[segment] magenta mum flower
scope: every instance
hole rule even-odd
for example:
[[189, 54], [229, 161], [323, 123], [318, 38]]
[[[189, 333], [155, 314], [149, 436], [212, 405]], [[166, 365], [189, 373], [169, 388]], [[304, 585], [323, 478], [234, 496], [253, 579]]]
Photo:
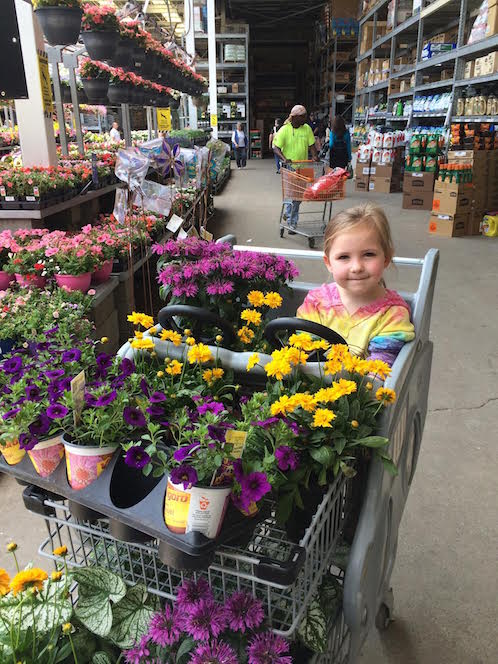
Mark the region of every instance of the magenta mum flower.
[[264, 633], [255, 635], [250, 642], [247, 651], [249, 664], [292, 664], [292, 658], [286, 654], [289, 650], [289, 644], [282, 637], [271, 632]]
[[225, 607], [227, 611], [228, 625], [231, 630], [243, 632], [247, 629], [252, 630], [260, 626], [264, 619], [264, 612], [262, 603], [251, 594], [243, 591], [239, 591], [234, 593], [225, 603]]
[[241, 492], [247, 502], [257, 502], [267, 493], [271, 491], [271, 486], [268, 481], [265, 473], [257, 472], [253, 472], [243, 477], [240, 482], [241, 486]]
[[168, 604], [163, 611], [154, 614], [149, 625], [148, 637], [156, 644], [163, 647], [170, 646], [176, 643], [180, 638], [183, 631], [179, 624], [179, 612]]
[[297, 453], [293, 449], [288, 446], [279, 446], [275, 451], [275, 457], [277, 461], [278, 468], [283, 471], [290, 470], [296, 470], [299, 464], [299, 457]]
[[200, 577], [197, 581], [193, 580], [186, 580], [178, 590], [177, 593], [177, 606], [181, 609], [187, 612], [197, 604], [201, 600], [213, 599], [212, 591], [206, 579]]
[[196, 640], [204, 641], [213, 637], [216, 638], [224, 631], [227, 625], [227, 615], [224, 607], [216, 603], [211, 599], [206, 600], [202, 599], [194, 606], [190, 610], [185, 619], [185, 627], [189, 634]]
[[182, 483], [185, 490], [197, 482], [198, 476], [196, 470], [190, 466], [183, 464], [180, 466], [172, 469], [169, 476], [170, 479], [173, 484], [178, 484]]
[[229, 644], [215, 640], [214, 640], [209, 643], [198, 646], [194, 652], [188, 664], [238, 664], [239, 661], [235, 652]]

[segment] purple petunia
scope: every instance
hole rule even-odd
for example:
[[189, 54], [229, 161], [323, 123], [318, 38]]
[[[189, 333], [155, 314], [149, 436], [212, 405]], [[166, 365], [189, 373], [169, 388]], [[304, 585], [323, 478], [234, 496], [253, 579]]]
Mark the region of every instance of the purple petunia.
[[223, 641], [213, 640], [208, 643], [199, 645], [193, 653], [191, 658], [188, 664], [238, 664], [239, 660], [235, 652], [231, 646]]
[[232, 463], [234, 474], [235, 479], [240, 483], [242, 479], [244, 475], [243, 476], [243, 471], [242, 460], [239, 458], [235, 460]]
[[159, 403], [163, 402], [167, 400], [166, 394], [162, 392], [156, 391], [157, 392], [153, 392], [150, 396], [150, 402], [153, 403]]
[[109, 405], [116, 399], [117, 395], [116, 389], [109, 392], [97, 398], [93, 406], [100, 407], [105, 407]]
[[205, 578], [201, 577], [196, 580], [185, 580], [177, 592], [177, 603], [178, 608], [185, 612], [189, 612], [200, 600], [213, 600], [213, 596], [211, 588], [208, 582]]
[[224, 409], [224, 405], [222, 403], [214, 401], [207, 401], [207, 402], [197, 407], [197, 410], [200, 416], [210, 412], [216, 415], [220, 414]]
[[241, 591], [236, 592], [226, 601], [225, 606], [227, 612], [228, 626], [231, 630], [243, 632], [247, 630], [253, 630], [261, 625], [265, 616], [262, 603], [250, 593]]
[[246, 501], [256, 503], [267, 493], [271, 491], [271, 486], [268, 481], [265, 473], [259, 472], [253, 472], [243, 476], [240, 482], [241, 486], [241, 492]]
[[196, 640], [206, 640], [218, 637], [225, 629], [227, 625], [227, 614], [224, 607], [218, 604], [211, 599], [201, 599], [197, 604], [190, 609], [185, 618], [185, 627], [187, 632]]
[[141, 447], [141, 446], [137, 445], [130, 448], [126, 453], [125, 459], [125, 463], [129, 466], [138, 469], [142, 469], [150, 462], [151, 458], [147, 452]]
[[19, 447], [27, 451], [32, 450], [38, 442], [38, 438], [33, 435], [29, 433], [21, 433], [19, 436]]
[[173, 457], [177, 462], [182, 463], [186, 458], [190, 456], [191, 452], [196, 448], [199, 447], [199, 443], [197, 441], [186, 446], [181, 447], [174, 452]]
[[39, 417], [32, 423], [28, 427], [30, 433], [35, 436], [41, 436], [47, 434], [50, 429], [51, 425], [51, 421], [45, 413], [41, 413]]
[[106, 353], [102, 353], [97, 356], [96, 360], [97, 370], [97, 374], [101, 376], [105, 376], [108, 370], [112, 363], [112, 356]]
[[63, 369], [56, 369], [52, 370], [49, 370], [45, 372], [45, 376], [50, 380], [54, 380], [63, 376], [64, 376], [65, 372]]
[[288, 446], [283, 445], [279, 447], [275, 450], [275, 457], [277, 461], [278, 468], [283, 471], [292, 470], [296, 470], [299, 464], [299, 457], [298, 453]]
[[25, 389], [25, 393], [28, 400], [33, 401], [39, 401], [41, 398], [41, 391], [39, 387], [37, 385], [31, 384], [32, 385], [27, 385]]
[[3, 420], [8, 420], [14, 417], [21, 411], [21, 407], [11, 408], [10, 410], [5, 412], [2, 416]]
[[232, 423], [221, 422], [216, 425], [208, 425], [208, 433], [211, 439], [222, 443], [226, 443], [226, 430], [236, 428]]
[[298, 424], [298, 423], [290, 419], [290, 418], [285, 417], [281, 419], [291, 430], [296, 436], [303, 433], [302, 432]]
[[140, 388], [143, 394], [148, 398], [150, 393], [148, 384], [145, 379], [145, 378], [142, 378], [140, 382]]
[[170, 481], [174, 484], [183, 484], [183, 488], [186, 490], [191, 486], [195, 485], [198, 479], [197, 473], [195, 469], [185, 464], [183, 464], [178, 467], [172, 469], [169, 476]]
[[164, 413], [164, 408], [158, 405], [154, 404], [145, 409], [148, 414], [153, 418], [158, 418], [163, 417]]
[[135, 644], [133, 648], [125, 652], [125, 662], [128, 664], [142, 664], [143, 659], [150, 655], [148, 635], [144, 635], [139, 642]]
[[164, 647], [174, 645], [181, 637], [183, 630], [179, 623], [182, 615], [177, 609], [173, 609], [168, 603], [162, 612], [155, 613], [150, 622], [148, 635], [149, 639], [157, 645]]
[[86, 391], [85, 396], [85, 401], [88, 407], [95, 407], [97, 402], [97, 397], [94, 395]]
[[71, 390], [70, 389], [71, 383], [71, 377], [67, 376], [64, 377], [57, 380], [56, 380], [54, 384], [56, 388], [62, 392]]
[[19, 372], [22, 368], [22, 358], [18, 356], [14, 356], [4, 361], [1, 368], [5, 373], [10, 374], [15, 374]]
[[59, 419], [65, 417], [69, 412], [68, 408], [61, 404], [56, 403], [51, 405], [47, 408], [46, 415], [51, 419]]
[[126, 423], [130, 426], [134, 427], [141, 428], [145, 427], [147, 423], [144, 415], [140, 409], [126, 406], [123, 411], [123, 418]]
[[256, 421], [254, 424], [264, 429], [267, 429], [271, 427], [281, 421], [280, 418], [276, 417], [271, 417], [264, 420]]
[[249, 664], [292, 664], [292, 660], [291, 656], [284, 654], [289, 652], [289, 645], [283, 637], [271, 632], [265, 632], [263, 633], [254, 635], [249, 644], [247, 651]]
[[119, 368], [121, 373], [123, 377], [127, 377], [134, 373], [136, 368], [134, 362], [128, 358], [124, 358], [121, 362]]
[[80, 360], [82, 355], [81, 350], [77, 348], [74, 348], [63, 352], [61, 360], [64, 363], [76, 362]]

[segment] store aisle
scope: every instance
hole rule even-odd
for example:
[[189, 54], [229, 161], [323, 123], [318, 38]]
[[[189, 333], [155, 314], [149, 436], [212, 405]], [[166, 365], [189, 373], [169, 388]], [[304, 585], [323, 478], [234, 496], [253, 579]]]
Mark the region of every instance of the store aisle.
[[[421, 257], [430, 246], [440, 248], [441, 259], [433, 313], [432, 336], [435, 345], [429, 409], [420, 459], [401, 529], [396, 567], [393, 576], [396, 619], [384, 636], [373, 633], [365, 646], [361, 662], [367, 664], [485, 664], [495, 660], [495, 612], [497, 589], [495, 553], [498, 547], [495, 519], [497, 450], [495, 437], [498, 396], [498, 359], [496, 337], [498, 326], [498, 265], [496, 259], [496, 241], [480, 237], [446, 239], [429, 236], [426, 230], [429, 212], [401, 210], [401, 194], [355, 194], [349, 185], [348, 199], [335, 204], [337, 209], [371, 199], [383, 205], [391, 222], [397, 255]], [[280, 239], [278, 229], [281, 195], [280, 182], [271, 160], [253, 161], [243, 170], [235, 171], [224, 192], [215, 199], [217, 215], [209, 227], [216, 237], [229, 232], [235, 234], [241, 244], [250, 241], [255, 245], [308, 248], [305, 239], [297, 236]], [[395, 268], [389, 272], [388, 285], [394, 288], [410, 288], [416, 280], [415, 272]], [[306, 281], [325, 281], [325, 270], [314, 263], [302, 267], [301, 278]]]

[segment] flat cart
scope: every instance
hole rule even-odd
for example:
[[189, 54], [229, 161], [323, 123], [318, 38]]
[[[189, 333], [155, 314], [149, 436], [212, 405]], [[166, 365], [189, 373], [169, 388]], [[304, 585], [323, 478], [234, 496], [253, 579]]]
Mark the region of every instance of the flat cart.
[[[385, 384], [396, 391], [398, 398], [392, 407], [384, 411], [379, 434], [390, 439], [389, 452], [398, 468], [398, 475], [394, 478], [376, 458], [369, 465], [358, 522], [346, 556], [339, 562], [339, 548], [345, 525], [352, 508], [353, 488], [352, 480], [340, 475], [330, 485], [304, 534], [296, 545], [275, 521], [273, 504], [269, 501], [265, 518], [260, 521], [248, 539], [219, 546], [209, 567], [189, 574], [206, 578], [219, 598], [239, 589], [249, 590], [264, 603], [270, 627], [278, 633], [293, 639], [325, 575], [334, 575], [339, 589], [336, 616], [328, 626], [326, 653], [296, 660], [296, 664], [352, 664], [357, 661], [364, 642], [371, 628], [385, 629], [391, 620], [393, 605], [391, 577], [396, 557], [399, 527], [416, 468], [426, 417], [433, 348], [429, 333], [433, 297], [439, 256], [433, 248], [422, 259], [394, 258], [397, 268], [413, 268], [421, 270], [417, 291], [400, 293], [410, 305], [416, 338], [403, 347]], [[38, 552], [50, 558], [55, 547], [65, 543], [68, 547], [67, 564], [79, 566], [98, 564], [119, 573], [129, 584], [142, 583], [153, 593], [172, 600], [187, 574], [161, 562], [158, 540], [136, 543], [117, 539], [105, 514], [105, 505], [87, 505], [102, 513], [94, 518], [79, 520], [64, 495], [66, 488], [53, 486], [50, 493], [31, 486], [24, 490], [26, 506], [45, 517], [48, 533]], [[236, 246], [240, 251], [264, 251], [292, 258], [322, 260], [321, 252]], [[240, 375], [244, 375], [248, 354], [219, 349], [222, 364]], [[309, 284], [295, 283], [280, 315], [293, 315], [310, 288]], [[0, 470], [10, 473], [28, 483], [30, 479], [20, 463], [17, 467], [1, 465]], [[154, 336], [156, 352], [161, 356], [174, 350]], [[121, 356], [132, 357], [134, 350], [126, 343], [119, 352]], [[31, 483], [43, 487], [43, 483], [33, 471]], [[99, 481], [104, 481], [113, 468], [107, 467]]]
[[[333, 201], [345, 198], [346, 186], [346, 180], [340, 182], [336, 188], [314, 196], [310, 197], [310, 188], [317, 179], [331, 170], [323, 161], [313, 161], [307, 160], [282, 165], [281, 171], [282, 185], [282, 195], [283, 201], [279, 218], [280, 237], [284, 236], [285, 229], [291, 234], [296, 234], [308, 238], [308, 244], [310, 249], [314, 248], [316, 240], [323, 237], [326, 227], [332, 215], [332, 205]], [[292, 225], [286, 215], [286, 205], [291, 202], [299, 208], [299, 222], [296, 226]]]

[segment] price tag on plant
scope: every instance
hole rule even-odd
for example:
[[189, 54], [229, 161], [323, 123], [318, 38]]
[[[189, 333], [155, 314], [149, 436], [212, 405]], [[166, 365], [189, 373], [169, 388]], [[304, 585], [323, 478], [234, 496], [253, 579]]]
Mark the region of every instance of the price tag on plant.
[[3, 197], [7, 196], [6, 195], [6, 190], [4, 186], [1, 186], [0, 189], [0, 195]]
[[183, 219], [174, 213], [165, 227], [173, 233], [177, 232], [181, 227], [183, 223]]
[[183, 228], [181, 228], [178, 234], [177, 239], [182, 240], [187, 238], [188, 236], [188, 235]]
[[74, 425], [77, 426], [81, 418], [81, 413], [83, 409], [85, 398], [84, 396], [86, 383], [85, 372], [81, 371], [71, 382], [71, 393], [73, 401], [73, 417]]
[[33, 190], [33, 194], [35, 197], [39, 197], [40, 196], [39, 192], [39, 188], [38, 187], [34, 187]]
[[246, 431], [241, 431], [233, 429], [229, 429], [226, 433], [225, 439], [226, 443], [232, 445], [231, 455], [236, 458], [241, 458], [244, 448], [246, 441], [248, 435]]
[[202, 226], [200, 228], [200, 234], [201, 238], [208, 241], [212, 241], [214, 236], [213, 235], [213, 234], [208, 231]]

